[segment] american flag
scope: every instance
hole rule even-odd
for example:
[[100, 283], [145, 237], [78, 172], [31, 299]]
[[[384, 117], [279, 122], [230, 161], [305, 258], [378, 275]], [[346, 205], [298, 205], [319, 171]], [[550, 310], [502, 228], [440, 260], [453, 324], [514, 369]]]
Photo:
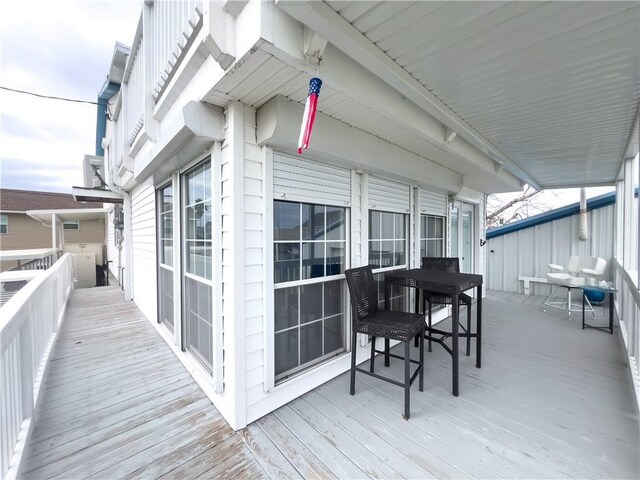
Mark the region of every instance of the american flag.
[[322, 85], [322, 80], [316, 77], [312, 77], [309, 83], [309, 93], [306, 102], [299, 138], [298, 147], [298, 153], [301, 154], [303, 150], [308, 148], [311, 134], [315, 118], [319, 95]]

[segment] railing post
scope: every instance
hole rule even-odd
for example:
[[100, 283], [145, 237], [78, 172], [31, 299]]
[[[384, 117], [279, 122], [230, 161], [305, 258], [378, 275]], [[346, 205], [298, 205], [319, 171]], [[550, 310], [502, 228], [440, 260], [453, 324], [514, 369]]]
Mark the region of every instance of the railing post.
[[28, 313], [28, 319], [20, 329], [19, 340], [20, 384], [22, 399], [22, 414], [19, 420], [21, 422], [25, 419], [31, 417], [33, 409], [33, 373], [34, 369], [33, 362], [33, 343], [32, 304], [29, 300]]

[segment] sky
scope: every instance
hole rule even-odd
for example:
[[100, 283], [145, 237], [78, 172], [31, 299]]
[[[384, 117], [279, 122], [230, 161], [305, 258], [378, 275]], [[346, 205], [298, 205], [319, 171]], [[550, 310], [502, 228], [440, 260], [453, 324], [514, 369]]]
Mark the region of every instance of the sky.
[[[2, 0], [0, 4], [0, 86], [48, 95], [95, 102], [107, 75], [116, 40], [129, 46], [133, 39], [143, 0], [37, 0], [29, 2], [28, 12], [19, 0]], [[82, 162], [84, 154], [95, 154], [96, 105], [46, 99], [0, 90], [0, 187], [42, 191], [71, 192], [71, 186], [82, 185]], [[578, 189], [553, 193], [543, 192], [544, 204], [551, 208], [578, 201]], [[611, 189], [589, 189], [588, 196], [593, 196]]]
[[[2, 0], [0, 4], [0, 86], [34, 92], [40, 94], [95, 102], [107, 76], [116, 40], [130, 46], [134, 36], [143, 0], [58, 0], [21, 2], [16, 0]], [[0, 90], [0, 186], [7, 188], [71, 193], [71, 186], [82, 185], [82, 163], [84, 154], [95, 154], [96, 105], [51, 100]]]

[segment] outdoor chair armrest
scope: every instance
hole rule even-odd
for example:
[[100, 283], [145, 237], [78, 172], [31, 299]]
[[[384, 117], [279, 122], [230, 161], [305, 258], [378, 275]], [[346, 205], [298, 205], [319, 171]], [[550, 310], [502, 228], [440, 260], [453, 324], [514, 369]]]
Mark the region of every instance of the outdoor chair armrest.
[[552, 270], [561, 271], [565, 270], [564, 269], [564, 267], [556, 264], [548, 264], [548, 268]]
[[589, 275], [597, 276], [598, 274], [598, 272], [596, 270], [587, 268], [585, 268], [580, 271], [583, 273]]

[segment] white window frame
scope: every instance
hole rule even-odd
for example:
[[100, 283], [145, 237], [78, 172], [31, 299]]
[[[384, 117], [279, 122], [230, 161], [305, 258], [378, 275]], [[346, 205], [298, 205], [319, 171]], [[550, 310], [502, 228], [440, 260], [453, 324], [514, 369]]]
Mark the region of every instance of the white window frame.
[[[419, 222], [418, 245], [417, 249], [418, 263], [420, 266], [422, 259], [422, 257], [427, 256], [425, 250], [424, 256], [422, 250], [422, 242], [432, 240], [442, 240], [442, 248], [441, 257], [445, 257], [447, 253], [447, 216], [436, 215], [425, 213], [421, 213], [419, 216]], [[425, 232], [422, 227], [422, 220], [424, 216], [428, 221], [429, 217], [443, 220], [442, 221], [442, 237], [427, 237]]]
[[[6, 214], [0, 214], [0, 234], [8, 234], [9, 232], [9, 222], [8, 215]], [[1, 227], [5, 227], [4, 230], [6, 231], [2, 231]]]
[[[300, 375], [314, 369], [330, 360], [348, 352], [348, 333], [350, 322], [348, 299], [346, 289], [345, 274], [340, 274], [276, 283], [274, 263], [275, 259], [273, 251], [276, 244], [297, 243], [293, 240], [273, 240], [273, 234], [274, 226], [273, 222], [274, 214], [273, 215], [275, 201], [290, 201], [285, 199], [273, 198], [271, 202], [271, 245], [270, 270], [272, 287], [271, 292], [273, 299], [269, 313], [272, 319], [272, 326], [270, 330], [273, 337], [273, 346], [271, 353], [273, 360], [273, 386], [279, 386]], [[334, 281], [343, 281], [343, 328], [344, 348], [321, 356], [311, 361], [280, 374], [275, 373], [275, 337], [276, 333], [275, 326], [275, 291], [281, 289], [323, 283], [328, 283]], [[341, 205], [331, 202], [319, 204], [308, 201], [294, 200], [288, 203], [299, 204], [301, 210], [303, 203], [317, 206], [343, 208], [345, 213], [345, 239], [341, 241], [337, 240], [298, 240], [299, 244], [308, 243], [325, 243], [325, 249], [325, 259], [326, 257], [326, 244], [334, 242], [344, 242], [344, 255], [345, 269], [350, 268], [351, 258], [351, 247], [350, 243], [351, 231], [350, 218], [351, 214], [349, 206]], [[298, 325], [280, 331], [302, 327], [299, 320], [300, 311], [298, 311]], [[300, 271], [302, 274], [302, 263], [303, 259], [301, 248], [300, 257]], [[309, 324], [326, 320], [327, 318], [323, 317], [308, 323]], [[300, 294], [298, 294], [298, 307], [300, 307]], [[300, 348], [298, 348], [298, 359], [300, 359]], [[326, 229], [326, 212], [325, 214], [325, 231]]]
[[[156, 187], [155, 195], [156, 205], [156, 219], [158, 227], [156, 233], [156, 249], [157, 253], [156, 257], [157, 275], [158, 280], [157, 287], [157, 311], [160, 312], [160, 308], [161, 296], [159, 278], [160, 280], [160, 270], [164, 269], [172, 272], [172, 294], [174, 305], [176, 301], [175, 292], [175, 282], [176, 270], [179, 271], [175, 264], [176, 233], [175, 226], [175, 218], [176, 194], [175, 183], [172, 178]], [[161, 257], [164, 226], [163, 215], [167, 213], [160, 210], [159, 202], [160, 198], [160, 192], [170, 186], [172, 187], [173, 195], [172, 203], [170, 211], [173, 219], [172, 232], [173, 252], [171, 260], [172, 265], [161, 262]], [[162, 325], [174, 335], [176, 330], [176, 314], [175, 307], [172, 315], [173, 321], [172, 331], [168, 329], [166, 324], [161, 321], [159, 313], [157, 319], [158, 323]], [[180, 236], [178, 230], [178, 241], [180, 241]]]

